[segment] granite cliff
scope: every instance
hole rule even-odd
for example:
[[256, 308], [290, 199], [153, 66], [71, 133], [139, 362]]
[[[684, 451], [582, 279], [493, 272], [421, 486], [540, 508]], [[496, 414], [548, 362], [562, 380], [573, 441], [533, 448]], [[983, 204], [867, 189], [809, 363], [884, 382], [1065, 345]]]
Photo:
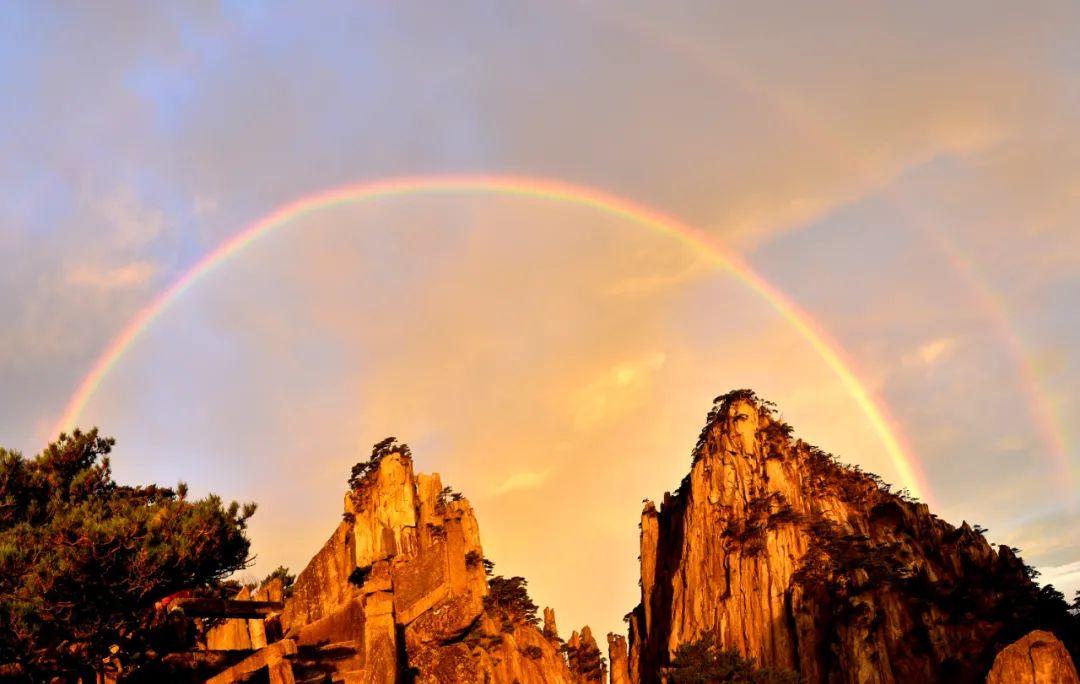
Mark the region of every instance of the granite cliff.
[[[629, 635], [607, 634], [607, 659], [588, 626], [560, 639], [554, 611], [531, 603], [523, 577], [498, 577], [483, 554], [478, 524], [469, 502], [434, 475], [415, 474], [409, 449], [389, 439], [376, 446], [371, 459], [354, 467], [340, 523], [285, 596], [279, 580], [236, 597], [235, 606], [273, 607], [255, 619], [226, 619], [206, 633], [205, 649], [227, 662], [210, 681], [351, 682], [641, 683], [695, 681], [842, 683], [963, 682], [1079, 683], [1068, 649], [1076, 654], [1077, 622], [1059, 595], [1032, 582], [1033, 572], [1007, 547], [991, 547], [977, 527], [951, 525], [935, 517], [926, 506], [795, 438], [769, 405], [742, 389], [717, 398], [693, 454], [691, 470], [676, 491], [645, 505], [640, 526], [641, 603], [627, 616]], [[720, 670], [687, 667], [686, 653], [729, 658]], [[743, 673], [742, 678], [714, 676], [719, 671]]]
[[[354, 469], [350, 492], [345, 496], [343, 518], [327, 542], [298, 576], [281, 612], [264, 620], [227, 620], [207, 634], [207, 647], [218, 650], [258, 650], [210, 681], [227, 682], [260, 678], [275, 682], [519, 682], [523, 684], [601, 682], [601, 672], [590, 675], [583, 660], [589, 653], [599, 663], [599, 651], [587, 627], [565, 644], [558, 636], [551, 609], [544, 610], [547, 623], [542, 631], [522, 578], [489, 577], [491, 565], [483, 556], [478, 525], [468, 500], [442, 485], [438, 475], [415, 475], [408, 448], [389, 441], [378, 444], [372, 460]], [[267, 640], [267, 631], [279, 637]]]
[[1069, 638], [1075, 637], [1075, 622], [1060, 595], [1035, 585], [1032, 573], [1008, 547], [993, 548], [980, 532], [964, 522], [958, 529], [934, 516], [926, 505], [894, 492], [877, 477], [840, 464], [829, 455], [791, 437], [791, 428], [777, 418], [771, 406], [744, 389], [717, 398], [694, 452], [691, 470], [674, 494], [666, 494], [659, 508], [647, 501], [642, 514], [640, 539], [641, 603], [629, 614], [629, 680], [650, 683], [664, 679], [679, 647], [709, 636], [764, 665], [795, 672], [803, 682], [950, 682], [983, 681], [998, 651], [1036, 627], [1050, 628]]

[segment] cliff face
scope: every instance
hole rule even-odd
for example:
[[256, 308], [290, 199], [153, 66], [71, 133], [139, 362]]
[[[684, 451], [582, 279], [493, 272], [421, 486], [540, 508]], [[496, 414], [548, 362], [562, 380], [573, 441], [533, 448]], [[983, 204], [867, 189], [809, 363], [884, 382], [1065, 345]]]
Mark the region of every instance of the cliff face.
[[966, 523], [957, 529], [932, 515], [926, 506], [888, 492], [878, 478], [837, 465], [830, 456], [790, 437], [790, 430], [747, 390], [719, 397], [696, 448], [692, 469], [675, 494], [666, 494], [659, 510], [648, 501], [641, 516], [640, 550], [642, 601], [631, 613], [629, 668], [631, 681], [658, 682], [679, 648], [711, 633], [721, 646], [737, 650], [764, 665], [797, 671], [804, 682], [851, 682], [978, 681], [984, 678], [998, 649], [1030, 629], [1038, 617], [1039, 595], [1023, 564], [1007, 549], [995, 550]]
[[403, 677], [419, 682], [574, 682], [555, 638], [546, 637], [526, 616], [491, 608], [478, 526], [468, 501], [443, 487], [438, 475], [415, 475], [408, 453], [392, 452], [379, 459], [346, 497], [344, 519], [324, 547], [300, 573], [280, 620], [285, 639], [295, 639], [299, 648], [297, 663], [303, 665], [306, 651], [311, 665], [330, 666], [350, 682], [393, 682]]
[[[926, 506], [891, 492], [879, 478], [836, 463], [832, 457], [791, 437], [791, 430], [748, 390], [719, 397], [695, 449], [691, 471], [674, 494], [666, 494], [659, 508], [647, 501], [640, 522], [641, 603], [628, 615], [629, 639], [609, 633], [607, 664], [588, 626], [561, 640], [553, 610], [544, 608], [542, 625], [522, 579], [490, 576], [473, 510], [465, 498], [442, 485], [438, 475], [415, 475], [407, 448], [384, 441], [371, 461], [354, 469], [341, 523], [297, 579], [282, 607], [281, 581], [236, 597], [272, 604], [274, 613], [258, 619], [227, 619], [207, 634], [207, 649], [242, 654], [213, 680], [223, 684], [258, 676], [273, 682], [430, 682], [620, 684], [664, 682], [680, 663], [676, 652], [716, 654], [708, 643], [736, 651], [773, 670], [764, 681], [784, 681], [793, 672], [805, 683], [982, 682], [1076, 682], [1066, 645], [1076, 652], [1077, 620], [1067, 615], [1062, 598], [1032, 583], [1030, 572], [1008, 547], [992, 548], [978, 531], [963, 523], [958, 529], [936, 518]], [[1026, 633], [1037, 628], [1055, 630], [1067, 645], [1045, 632]]]

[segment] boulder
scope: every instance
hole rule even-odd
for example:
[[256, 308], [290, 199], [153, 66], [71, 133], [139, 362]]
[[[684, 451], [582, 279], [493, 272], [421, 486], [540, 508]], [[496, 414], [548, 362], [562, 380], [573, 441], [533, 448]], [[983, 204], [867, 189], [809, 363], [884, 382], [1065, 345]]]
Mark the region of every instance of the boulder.
[[1001, 650], [997, 655], [986, 680], [987, 684], [1080, 684], [1080, 678], [1068, 652], [1062, 643], [1049, 631], [1035, 630]]

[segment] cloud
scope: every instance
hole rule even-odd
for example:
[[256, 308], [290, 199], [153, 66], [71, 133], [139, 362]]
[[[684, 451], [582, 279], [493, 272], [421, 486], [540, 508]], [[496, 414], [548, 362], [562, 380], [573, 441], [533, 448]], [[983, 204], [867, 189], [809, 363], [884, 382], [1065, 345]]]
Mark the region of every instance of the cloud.
[[[1045, 584], [1052, 584], [1060, 590], [1064, 587], [1080, 587], [1080, 559], [1058, 566], [1043, 566], [1040, 570], [1041, 574], [1039, 578], [1039, 582]], [[1067, 594], [1065, 595], [1067, 599], [1072, 598]]]
[[914, 353], [906, 357], [905, 362], [911, 364], [920, 364], [926, 366], [933, 365], [944, 357], [955, 347], [957, 342], [955, 338], [943, 337], [925, 343], [918, 347]]
[[92, 204], [104, 223], [108, 226], [110, 241], [115, 249], [122, 249], [142, 245], [153, 240], [163, 232], [166, 223], [165, 214], [159, 209], [148, 207], [141, 201], [130, 187], [121, 186], [106, 196], [92, 200]]
[[1080, 512], [1064, 510], [1046, 514], [1026, 521], [1009, 533], [1006, 538], [1006, 544], [1020, 548], [1025, 560], [1041, 567], [1052, 567], [1065, 565], [1080, 557], [1080, 540], [1076, 535], [1076, 530], [1080, 529]]
[[109, 292], [113, 290], [143, 286], [154, 276], [157, 270], [156, 265], [148, 261], [138, 261], [123, 266], [109, 267], [95, 267], [87, 265], [79, 265], [68, 271], [67, 277], [70, 284], [77, 287], [88, 287], [103, 293]]
[[654, 352], [644, 357], [616, 364], [605, 370], [574, 393], [574, 426], [580, 430], [593, 429], [600, 425], [619, 420], [648, 397], [650, 385], [650, 375], [663, 367], [666, 361], [666, 353]]
[[614, 296], [635, 296], [652, 293], [682, 286], [696, 279], [714, 276], [716, 272], [716, 266], [711, 260], [696, 254], [684, 266], [673, 269], [665, 269], [658, 272], [631, 275], [620, 279], [606, 287], [607, 294]]
[[[154, 293], [155, 277], [191, 263], [261, 214], [319, 188], [391, 175], [471, 171], [552, 176], [596, 186], [671, 214], [739, 250], [837, 339], [893, 413], [953, 511], [999, 529], [1045, 499], [1046, 471], [1030, 429], [1017, 415], [1013, 368], [946, 264], [918, 238], [924, 226], [950, 233], [981, 268], [1037, 351], [1064, 350], [1048, 381], [1064, 408], [1076, 404], [1074, 281], [1080, 250], [1077, 135], [1071, 104], [1058, 96], [1076, 80], [1053, 46], [1072, 46], [1075, 17], [982, 13], [977, 23], [963, 6], [896, 4], [880, 16], [824, 6], [812, 12], [659, 4], [632, 10], [599, 4], [586, 22], [575, 5], [549, 4], [510, 29], [500, 14], [466, 3], [451, 9], [330, 7], [295, 13], [283, 6], [252, 14], [234, 9], [92, 12], [5, 40], [12, 108], [0, 108], [0, 248], [13, 257], [0, 275], [0, 388], [0, 429], [13, 446], [35, 447], [34, 426], [50, 421], [101, 348]], [[634, 562], [639, 501], [678, 483], [712, 395], [746, 385], [777, 401], [801, 435], [849, 460], [889, 475], [879, 440], [842, 386], [799, 337], [745, 287], [678, 242], [621, 219], [534, 198], [408, 196], [317, 213], [251, 247], [198, 284], [146, 333], [103, 385], [87, 416], [121, 437], [116, 464], [131, 478], [184, 479], [263, 504], [252, 531], [258, 554], [269, 563], [304, 564], [336, 517], [344, 476], [364, 446], [392, 433], [412, 443], [420, 469], [437, 470], [468, 493], [506, 491], [476, 502], [486, 546], [572, 621], [617, 630], [637, 591]], [[1080, 556], [1059, 535], [1076, 521], [1028, 529], [1016, 543], [1053, 568]], [[568, 562], [586, 546], [598, 562], [585, 574]], [[633, 11], [645, 13], [638, 33], [617, 24]], [[349, 26], [364, 26], [370, 40], [355, 41]]]
[[501, 496], [513, 492], [538, 489], [546, 483], [551, 473], [551, 468], [543, 471], [524, 471], [513, 474], [492, 490], [491, 494], [494, 496]]

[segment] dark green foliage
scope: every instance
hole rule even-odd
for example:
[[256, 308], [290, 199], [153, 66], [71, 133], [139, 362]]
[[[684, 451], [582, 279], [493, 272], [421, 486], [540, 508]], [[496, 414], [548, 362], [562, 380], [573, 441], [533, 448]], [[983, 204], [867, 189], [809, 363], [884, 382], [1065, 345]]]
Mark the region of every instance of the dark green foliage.
[[[766, 458], [784, 460], [803, 472], [802, 507], [797, 510], [785, 500], [752, 489], [744, 511], [719, 510], [725, 550], [753, 556], [765, 549], [770, 530], [794, 524], [810, 536], [808, 550], [794, 576], [818, 616], [820, 633], [830, 635], [819, 651], [825, 669], [839, 667], [835, 637], [842, 628], [857, 626], [876, 633], [884, 613], [881, 606], [899, 603], [914, 626], [900, 637], [898, 649], [910, 651], [911, 657], [933, 659], [932, 631], [942, 627], [957, 635], [957, 645], [946, 663], [933, 663], [934, 673], [952, 681], [969, 681], [950, 674], [955, 667], [966, 673], [984, 673], [1000, 649], [1033, 629], [1052, 630], [1075, 656], [1080, 655], [1080, 595], [1071, 606], [1055, 588], [1037, 586], [1038, 571], [1019, 560], [1016, 549], [1002, 546], [994, 553], [981, 526], [952, 527], [932, 514], [905, 489], [895, 493], [889, 482], [792, 437], [792, 429], [777, 418], [771, 406], [758, 401], [758, 439]], [[695, 464], [707, 454], [724, 454], [717, 436], [737, 430], [743, 414], [753, 415], [753, 409], [740, 405], [738, 415], [731, 409], [736, 401], [757, 402], [750, 390], [737, 390], [716, 398], [694, 452]], [[679, 498], [689, 492], [689, 474], [664, 508], [672, 511], [661, 517], [661, 530], [679, 510]], [[837, 516], [836, 500], [845, 505]]]
[[284, 566], [279, 566], [266, 576], [259, 585], [264, 586], [276, 579], [281, 579], [284, 595], [287, 597], [291, 595], [293, 586], [296, 579], [296, 575], [290, 574], [288, 569]]
[[440, 513], [445, 512], [449, 503], [461, 501], [464, 497], [461, 493], [454, 490], [449, 486], [441, 488], [436, 501], [436, 511]]
[[522, 654], [529, 659], [536, 660], [540, 659], [543, 655], [543, 651], [539, 646], [531, 645], [521, 649]]
[[537, 624], [539, 620], [537, 614], [538, 607], [530, 598], [527, 591], [527, 580], [519, 576], [508, 578], [500, 576], [493, 576], [488, 579], [489, 594], [484, 597], [484, 605], [489, 614], [501, 620], [505, 631], [512, 631], [514, 624]]
[[834, 462], [819, 460], [828, 480], [819, 484], [842, 497], [855, 497], [868, 508], [876, 532], [873, 539], [865, 535], [847, 533], [836, 523], [817, 516], [804, 525], [812, 543], [792, 579], [827, 603], [829, 619], [838, 625], [874, 628], [875, 614], [860, 597], [868, 592], [894, 592], [906, 598], [915, 614], [916, 628], [910, 636], [914, 643], [928, 643], [926, 628], [939, 614], [954, 622], [1001, 626], [982, 652], [957, 653], [956, 662], [969, 671], [988, 668], [998, 650], [1036, 628], [1054, 632], [1075, 657], [1080, 651], [1080, 615], [1071, 614], [1063, 595], [1051, 586], [1040, 587], [1035, 581], [1039, 572], [1018, 558], [1016, 548], [1000, 545], [996, 558], [989, 563], [981, 559], [990, 551], [979, 527], [953, 527], [924, 512], [920, 515], [918, 504], [877, 485], [872, 476], [856, 471], [833, 477]]
[[692, 455], [692, 464], [696, 463], [700, 458], [707, 443], [709, 433], [716, 422], [721, 417], [726, 416], [731, 405], [737, 401], [746, 401], [761, 405], [761, 411], [771, 414], [771, 402], [760, 402], [752, 389], [737, 389], [714, 398], [713, 405], [708, 414], [705, 425], [700, 434]]
[[577, 647], [565, 643], [562, 648], [566, 656], [569, 669], [578, 676], [581, 680], [589, 682], [602, 682], [604, 678], [605, 661], [594, 641], [589, 642], [581, 641]]
[[437, 495], [435, 508], [437, 512], [444, 512], [454, 491], [451, 486], [444, 486]]
[[[860, 466], [847, 464], [840, 461], [833, 455], [822, 450], [799, 441], [795, 447], [805, 451], [807, 464], [811, 477], [811, 490], [815, 493], [834, 493], [846, 502], [858, 505], [864, 505], [872, 501], [878, 493], [890, 494], [892, 486], [876, 474], [863, 471]], [[904, 502], [912, 503], [916, 501], [905, 489], [892, 494]]]
[[407, 444], [399, 443], [395, 437], [388, 437], [373, 446], [370, 460], [359, 462], [352, 467], [348, 483], [350, 490], [354, 491], [359, 489], [363, 481], [370, 473], [375, 471], [383, 458], [392, 453], [399, 453], [406, 459], [412, 459], [411, 451]]
[[349, 575], [348, 580], [351, 584], [357, 587], [362, 587], [372, 570], [372, 565], [360, 567], [355, 567]]
[[[793, 577], [795, 582], [808, 586], [826, 587], [836, 592], [844, 592], [849, 589], [877, 588], [890, 584], [895, 585], [914, 576], [915, 570], [899, 543], [873, 542], [864, 535], [842, 533], [838, 525], [830, 521], [820, 518], [814, 520], [808, 527], [812, 542], [800, 568]], [[866, 578], [858, 587], [853, 587], [855, 571], [864, 572]]]
[[795, 511], [781, 492], [773, 492], [767, 495], [755, 497], [748, 502], [744, 516], [731, 519], [726, 526], [723, 533], [729, 544], [729, 548], [741, 550], [744, 555], [755, 556], [765, 551], [767, 530], [775, 529], [783, 525], [801, 523], [803, 519], [802, 515]]
[[666, 670], [667, 680], [670, 684], [797, 684], [798, 678], [796, 674], [790, 671], [773, 668], [758, 668], [754, 660], [742, 657], [737, 651], [722, 649], [716, 642], [712, 634], [706, 635], [694, 642], [679, 646], [672, 663]]
[[213, 590], [230, 573], [247, 566], [249, 542], [245, 534], [247, 521], [254, 512], [254, 505], [224, 504], [216, 495], [190, 502], [183, 484], [175, 490], [156, 486], [122, 486], [113, 481], [107, 456], [115, 441], [99, 437], [97, 431], [62, 436], [34, 459], [27, 459], [15, 452], [0, 449], [0, 662], [19, 662], [27, 671], [39, 673], [84, 670], [99, 665], [108, 653], [131, 667], [146, 655], [156, 632], [151, 628], [163, 620], [153, 609], [155, 602], [182, 590]]

